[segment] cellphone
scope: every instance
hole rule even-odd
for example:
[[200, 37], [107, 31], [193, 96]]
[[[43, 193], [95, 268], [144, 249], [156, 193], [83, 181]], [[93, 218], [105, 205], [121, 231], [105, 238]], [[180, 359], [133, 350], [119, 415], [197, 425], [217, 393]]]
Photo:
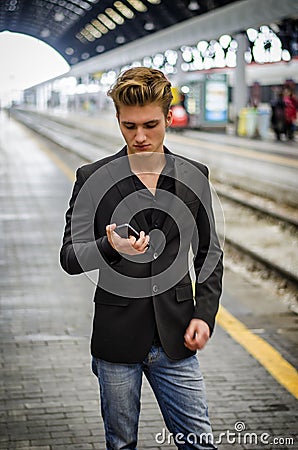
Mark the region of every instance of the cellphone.
[[133, 236], [137, 239], [140, 237], [139, 232], [136, 231], [130, 224], [126, 223], [123, 224], [119, 225], [118, 225], [115, 230], [115, 231], [120, 237], [125, 238], [129, 238], [129, 236]]

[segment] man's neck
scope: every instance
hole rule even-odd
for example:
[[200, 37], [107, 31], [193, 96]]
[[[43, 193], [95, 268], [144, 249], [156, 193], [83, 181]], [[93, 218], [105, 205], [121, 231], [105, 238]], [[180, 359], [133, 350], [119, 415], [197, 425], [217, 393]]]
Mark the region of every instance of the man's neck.
[[156, 174], [160, 174], [162, 171], [166, 163], [165, 155], [164, 152], [158, 152], [130, 154], [128, 150], [129, 163], [131, 170], [136, 174], [143, 174], [147, 173]]

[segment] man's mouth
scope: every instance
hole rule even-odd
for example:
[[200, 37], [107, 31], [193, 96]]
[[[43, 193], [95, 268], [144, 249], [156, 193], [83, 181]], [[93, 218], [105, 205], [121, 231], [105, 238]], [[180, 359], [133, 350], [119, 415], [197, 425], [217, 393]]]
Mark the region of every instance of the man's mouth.
[[141, 145], [135, 144], [134, 147], [138, 149], [145, 149], [150, 147], [150, 144]]

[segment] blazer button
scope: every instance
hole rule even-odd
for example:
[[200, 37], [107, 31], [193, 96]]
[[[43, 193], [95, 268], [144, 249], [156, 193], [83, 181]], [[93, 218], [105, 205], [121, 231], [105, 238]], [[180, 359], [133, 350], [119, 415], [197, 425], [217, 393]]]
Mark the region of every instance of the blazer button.
[[159, 255], [158, 254], [157, 252], [154, 252], [153, 257], [155, 259], [157, 259]]
[[158, 286], [157, 285], [153, 285], [152, 290], [155, 295], [158, 291]]

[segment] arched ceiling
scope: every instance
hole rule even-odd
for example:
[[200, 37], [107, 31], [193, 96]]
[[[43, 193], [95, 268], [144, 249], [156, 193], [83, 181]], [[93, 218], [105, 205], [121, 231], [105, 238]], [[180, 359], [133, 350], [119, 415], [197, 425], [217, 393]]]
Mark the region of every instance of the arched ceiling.
[[232, 3], [237, 0], [126, 0], [119, 1], [100, 0], [0, 0], [0, 32], [5, 30], [13, 32], [24, 33], [42, 40], [54, 48], [72, 65], [126, 44], [192, 18], [206, 13]]

